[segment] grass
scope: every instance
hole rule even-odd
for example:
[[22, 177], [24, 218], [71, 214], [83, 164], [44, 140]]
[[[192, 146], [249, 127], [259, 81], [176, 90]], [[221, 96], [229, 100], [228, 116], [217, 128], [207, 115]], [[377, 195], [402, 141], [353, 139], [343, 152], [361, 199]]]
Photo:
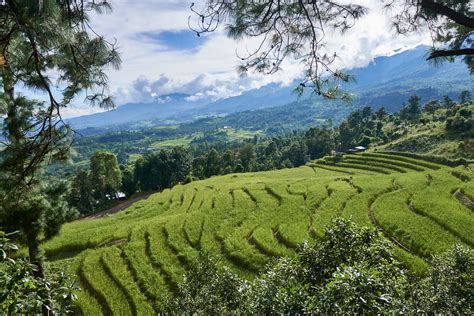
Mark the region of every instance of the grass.
[[180, 138], [171, 139], [157, 142], [155, 142], [149, 146], [151, 147], [150, 148], [154, 150], [167, 149], [172, 148], [178, 146], [186, 146], [190, 144], [193, 139], [193, 137], [182, 137]]
[[415, 274], [423, 274], [431, 256], [444, 251], [456, 243], [462, 243], [472, 247], [474, 243], [474, 216], [455, 192], [461, 192], [467, 199], [474, 197], [474, 175], [471, 169], [460, 166], [453, 168], [414, 158], [380, 153], [366, 153], [347, 156], [340, 162], [324, 160], [313, 162], [304, 167], [265, 172], [228, 175], [176, 186], [134, 204], [126, 210], [101, 219], [76, 221], [63, 226], [59, 235], [43, 245], [51, 264], [65, 267], [76, 276], [83, 290], [79, 293], [78, 307], [85, 315], [113, 314], [128, 315], [157, 314], [164, 300], [175, 292], [184, 273], [200, 251], [206, 251], [222, 258], [223, 263], [242, 276], [250, 279], [275, 257], [293, 256], [298, 245], [306, 241], [317, 242], [332, 219], [339, 216], [350, 219], [362, 226], [371, 226], [379, 230], [394, 246], [398, 259]]
[[90, 285], [93, 294], [97, 295], [97, 299], [103, 307], [101, 311], [114, 314], [123, 314], [132, 315], [132, 307], [125, 292], [119, 287], [116, 281], [108, 272], [102, 259], [103, 251], [97, 251], [86, 255], [80, 268], [80, 272]]

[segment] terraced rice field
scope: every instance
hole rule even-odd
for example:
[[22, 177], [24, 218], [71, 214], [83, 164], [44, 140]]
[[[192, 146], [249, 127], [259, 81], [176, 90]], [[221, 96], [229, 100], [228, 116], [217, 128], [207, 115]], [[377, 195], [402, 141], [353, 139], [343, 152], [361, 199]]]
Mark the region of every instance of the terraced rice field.
[[76, 276], [83, 290], [79, 295], [78, 306], [86, 315], [147, 315], [159, 312], [161, 304], [167, 295], [172, 295], [183, 274], [202, 249], [222, 257], [224, 263], [242, 276], [250, 278], [275, 257], [293, 255], [298, 244], [308, 241], [318, 242], [327, 224], [337, 216], [351, 219], [358, 224], [377, 228], [394, 244], [399, 258], [410, 269], [416, 273], [422, 273], [428, 264], [432, 255], [446, 250], [456, 243], [474, 247], [474, 172], [463, 166], [453, 168], [403, 156], [380, 153], [365, 153], [354, 155], [346, 155], [342, 161], [320, 160], [299, 168], [268, 172], [228, 175], [177, 186], [135, 204], [123, 212], [102, 219], [77, 221], [64, 226], [59, 236], [44, 245], [50, 264], [67, 269]]

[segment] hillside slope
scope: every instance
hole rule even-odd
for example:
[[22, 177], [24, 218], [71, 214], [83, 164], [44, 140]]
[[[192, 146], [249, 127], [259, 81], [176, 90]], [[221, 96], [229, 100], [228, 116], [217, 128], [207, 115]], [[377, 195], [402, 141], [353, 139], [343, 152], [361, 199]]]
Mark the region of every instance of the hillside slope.
[[200, 250], [204, 250], [222, 257], [224, 263], [243, 276], [251, 277], [274, 257], [293, 255], [297, 245], [307, 240], [317, 242], [322, 236], [325, 226], [337, 216], [351, 219], [358, 224], [378, 228], [394, 244], [398, 257], [415, 273], [423, 272], [431, 255], [445, 251], [456, 242], [474, 247], [474, 217], [473, 213], [474, 189], [474, 172], [468, 167], [461, 166], [454, 168], [398, 155], [368, 153], [347, 156], [341, 161], [321, 160], [300, 168], [266, 172], [228, 175], [177, 186], [132, 205], [129, 209], [106, 218], [78, 221], [64, 225], [59, 236], [44, 245], [50, 264], [63, 267], [76, 275], [81, 287], [78, 304], [85, 315], [112, 314], [147, 314], [158, 312], [165, 295], [173, 293], [184, 272]]
[[420, 124], [411, 128], [407, 134], [396, 140], [377, 148], [384, 150], [389, 150], [400, 151], [442, 156], [450, 158], [459, 158], [474, 159], [474, 132], [459, 133], [447, 132], [445, 126], [444, 122], [433, 122], [427, 125]]

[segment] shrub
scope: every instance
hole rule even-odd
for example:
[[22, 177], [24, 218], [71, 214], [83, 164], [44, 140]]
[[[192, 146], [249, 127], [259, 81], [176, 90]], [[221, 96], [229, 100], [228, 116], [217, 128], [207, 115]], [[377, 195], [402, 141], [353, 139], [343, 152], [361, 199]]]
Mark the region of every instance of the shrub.
[[25, 259], [13, 259], [8, 255], [18, 249], [16, 245], [10, 242], [8, 234], [0, 231], [0, 311], [8, 315], [21, 314], [41, 314], [42, 308], [46, 308], [50, 311], [59, 314], [66, 314], [72, 312], [72, 304], [76, 297], [74, 293], [77, 289], [71, 281], [65, 274], [61, 273], [50, 272], [48, 278], [41, 278], [34, 276], [38, 268]]
[[197, 261], [192, 264], [190, 269], [185, 275], [184, 280], [179, 286], [177, 295], [173, 299], [168, 301], [165, 307], [165, 313], [174, 314], [178, 311], [192, 315], [197, 314], [201, 315], [216, 314], [227, 314], [238, 309], [242, 305], [241, 290], [244, 286], [244, 282], [226, 268], [220, 268], [216, 260], [206, 253], [201, 253]]
[[421, 282], [411, 285], [414, 289], [413, 304], [413, 311], [420, 312], [426, 314], [468, 314], [474, 310], [474, 253], [471, 249], [458, 245], [452, 249], [441, 255], [435, 256], [432, 263], [432, 266], [426, 279]]
[[466, 108], [462, 107], [456, 110], [455, 115], [447, 119], [446, 124], [446, 129], [449, 131], [463, 132], [467, 132], [474, 129], [474, 114], [471, 109]]
[[187, 314], [219, 314], [237, 311], [247, 314], [277, 314], [326, 313], [334, 311], [336, 305], [340, 313], [388, 312], [401, 310], [406, 280], [405, 274], [399, 268], [388, 242], [375, 231], [367, 228], [358, 228], [351, 222], [339, 219], [334, 221], [326, 231], [324, 240], [314, 245], [304, 244], [294, 259], [282, 258], [272, 263], [265, 272], [251, 282], [245, 282], [226, 269], [219, 269], [217, 264], [207, 255], [201, 255], [199, 260], [187, 274], [176, 298], [169, 302], [167, 312], [181, 312]]
[[468, 314], [473, 310], [474, 296], [474, 258], [472, 250], [458, 246], [444, 254], [434, 258], [432, 267], [424, 279], [410, 278], [394, 258], [394, 252], [389, 242], [377, 232], [368, 228], [359, 228], [349, 221], [336, 218], [325, 232], [324, 239], [315, 244], [305, 244], [300, 247], [295, 257], [278, 259], [269, 265], [265, 271], [252, 281], [244, 281], [225, 268], [220, 268], [218, 262], [207, 254], [202, 254], [187, 274], [179, 289], [178, 295], [168, 303], [165, 312], [202, 315], [206, 314], [309, 314], [396, 314], [401, 313], [412, 314], [416, 313], [431, 314]]

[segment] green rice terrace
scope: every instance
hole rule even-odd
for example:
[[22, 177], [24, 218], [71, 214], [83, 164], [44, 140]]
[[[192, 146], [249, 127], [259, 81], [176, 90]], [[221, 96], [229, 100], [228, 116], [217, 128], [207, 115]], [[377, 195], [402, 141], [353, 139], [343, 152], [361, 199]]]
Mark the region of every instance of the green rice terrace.
[[474, 247], [474, 165], [449, 166], [400, 153], [377, 152], [345, 155], [342, 159], [328, 158], [312, 162], [300, 168], [266, 172], [226, 175], [175, 187], [153, 195], [121, 212], [101, 219], [89, 220], [85, 219], [64, 225], [59, 236], [43, 245], [50, 264], [64, 268], [76, 275], [80, 288], [78, 305], [84, 314], [145, 315], [157, 312], [166, 295], [172, 295], [186, 270], [201, 249], [220, 256], [225, 264], [240, 275], [250, 278], [275, 257], [293, 255], [297, 246], [305, 241], [316, 242], [322, 237], [326, 225], [336, 217], [348, 218], [358, 224], [376, 228], [394, 244], [398, 258], [414, 273], [423, 274], [433, 254], [441, 253], [457, 243]]

